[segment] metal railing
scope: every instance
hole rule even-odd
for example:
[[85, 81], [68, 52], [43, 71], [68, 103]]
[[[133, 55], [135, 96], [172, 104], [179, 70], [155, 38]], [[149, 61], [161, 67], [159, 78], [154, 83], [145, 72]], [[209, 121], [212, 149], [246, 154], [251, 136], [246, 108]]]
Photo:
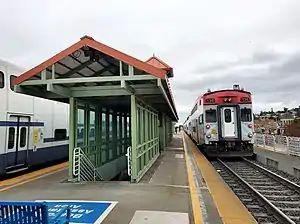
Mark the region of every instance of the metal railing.
[[127, 156], [127, 168], [128, 166], [127, 171], [128, 175], [131, 176], [132, 170], [132, 156], [131, 154], [132, 150], [130, 145], [127, 149], [126, 158]]
[[73, 174], [76, 178], [77, 181], [99, 181], [103, 180], [103, 178], [100, 173], [91, 161], [86, 155], [80, 147], [74, 149], [73, 160]]
[[255, 133], [254, 136], [254, 145], [260, 147], [271, 150], [291, 155], [300, 156], [300, 138], [298, 137], [294, 137], [277, 135], [273, 135], [261, 134]]

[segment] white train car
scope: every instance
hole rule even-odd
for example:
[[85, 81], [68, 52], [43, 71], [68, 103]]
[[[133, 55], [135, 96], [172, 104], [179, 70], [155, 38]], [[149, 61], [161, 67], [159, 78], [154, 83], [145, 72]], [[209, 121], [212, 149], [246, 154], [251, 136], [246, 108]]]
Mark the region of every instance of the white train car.
[[10, 173], [26, 169], [31, 166], [42, 164], [53, 161], [67, 159], [68, 157], [68, 149], [69, 105], [58, 102], [30, 96], [14, 92], [13, 87], [12, 80], [17, 76], [24, 72], [25, 70], [15, 65], [0, 59], [0, 97], [1, 101], [0, 106], [0, 174]]
[[254, 123], [253, 118], [251, 93], [240, 89], [238, 85], [234, 85], [234, 89], [216, 91], [212, 92], [210, 91], [204, 94], [196, 100], [191, 112], [185, 123], [186, 132], [195, 143], [202, 148], [207, 155], [213, 157], [228, 157], [251, 156], [253, 155], [253, 131]]

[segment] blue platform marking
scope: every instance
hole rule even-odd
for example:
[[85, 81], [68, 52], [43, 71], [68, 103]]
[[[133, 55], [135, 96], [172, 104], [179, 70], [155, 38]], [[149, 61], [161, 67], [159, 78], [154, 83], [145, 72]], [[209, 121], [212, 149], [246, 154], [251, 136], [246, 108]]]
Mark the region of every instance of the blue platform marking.
[[[112, 201], [91, 201], [69, 200], [36, 200], [39, 201], [46, 201], [48, 205], [48, 213], [50, 217], [55, 216], [60, 212], [62, 208], [69, 207], [71, 208], [71, 213], [70, 224], [100, 224], [112, 210], [118, 202]], [[67, 215], [65, 213], [63, 216]]]

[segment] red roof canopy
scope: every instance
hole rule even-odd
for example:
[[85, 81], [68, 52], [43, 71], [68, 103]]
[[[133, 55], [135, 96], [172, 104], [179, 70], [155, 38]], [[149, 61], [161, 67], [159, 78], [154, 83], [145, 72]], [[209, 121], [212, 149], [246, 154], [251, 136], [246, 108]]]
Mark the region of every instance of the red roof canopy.
[[150, 63], [142, 61], [117, 50], [92, 39], [94, 38], [87, 36], [83, 36], [80, 41], [74, 44], [40, 64], [26, 72], [22, 74], [14, 80], [14, 84], [19, 84], [24, 81], [34, 76], [48, 67], [58, 62], [64, 58], [85, 46], [87, 46], [105, 54], [139, 69], [157, 77], [162, 79], [166, 79], [166, 71], [156, 66], [154, 66]]

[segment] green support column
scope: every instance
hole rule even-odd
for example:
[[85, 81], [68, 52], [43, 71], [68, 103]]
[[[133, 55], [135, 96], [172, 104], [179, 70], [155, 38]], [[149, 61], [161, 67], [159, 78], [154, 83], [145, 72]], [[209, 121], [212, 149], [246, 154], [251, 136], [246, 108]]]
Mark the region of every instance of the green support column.
[[109, 110], [106, 110], [106, 125], [105, 123], [106, 127], [106, 137], [105, 135], [106, 143], [106, 158], [105, 162], [109, 161], [110, 157], [110, 115]]
[[146, 150], [150, 147], [149, 142], [149, 132], [148, 134], [149, 128], [149, 114], [150, 114], [148, 110], [144, 112], [144, 119], [145, 117], [144, 121], [145, 125], [144, 124], [145, 133], [145, 137], [144, 142], [146, 142], [145, 147], [145, 149], [143, 149], [148, 151], [144, 154], [144, 155], [143, 158], [144, 156], [144, 161], [145, 165], [148, 164], [149, 160], [150, 160], [149, 155], [150, 151]]
[[90, 118], [89, 110], [89, 106], [87, 103], [84, 108], [84, 143], [83, 147], [84, 151], [88, 156], [89, 152], [89, 147], [88, 149], [89, 143], [89, 134], [90, 130], [89, 126], [90, 121], [89, 116]]
[[131, 162], [132, 160], [131, 169], [131, 181], [134, 182], [137, 178], [138, 174], [137, 161], [137, 122], [137, 112], [136, 99], [134, 95], [131, 95]]
[[95, 150], [97, 151], [96, 162], [96, 167], [98, 167], [101, 163], [101, 144], [102, 130], [101, 132], [102, 126], [102, 119], [101, 108], [98, 106], [97, 105], [95, 112], [95, 145], [96, 145]]
[[124, 154], [125, 150], [124, 152], [125, 143], [123, 139], [123, 120], [124, 114], [121, 112], [119, 116], [119, 120], [118, 124], [119, 128], [119, 135], [118, 133], [119, 137], [118, 140], [119, 154]]
[[76, 102], [74, 98], [75, 97], [70, 97], [69, 100], [69, 171], [68, 173], [69, 179], [73, 179], [73, 151], [76, 146], [77, 128], [77, 109]]
[[114, 159], [117, 155], [117, 147], [118, 143], [117, 134], [117, 124], [118, 126], [117, 119], [117, 113], [114, 111], [112, 115], [112, 124], [111, 122], [112, 128], [112, 156]]
[[159, 129], [160, 135], [160, 151], [164, 151], [166, 143], [166, 131], [165, 122], [166, 124], [165, 119], [165, 115], [163, 114], [161, 114], [160, 125], [160, 131]]

